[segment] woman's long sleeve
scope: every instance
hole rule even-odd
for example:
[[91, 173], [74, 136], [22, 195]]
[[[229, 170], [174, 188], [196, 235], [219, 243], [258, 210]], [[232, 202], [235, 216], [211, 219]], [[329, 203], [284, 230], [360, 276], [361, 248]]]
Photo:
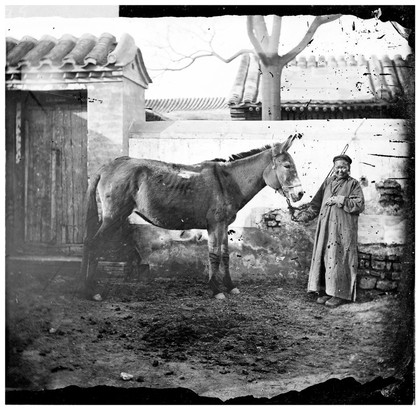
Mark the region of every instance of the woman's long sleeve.
[[337, 200], [337, 206], [343, 209], [345, 212], [353, 214], [359, 214], [363, 212], [364, 208], [364, 197], [362, 189], [359, 183], [354, 180], [352, 188], [348, 196], [337, 195], [338, 202]]

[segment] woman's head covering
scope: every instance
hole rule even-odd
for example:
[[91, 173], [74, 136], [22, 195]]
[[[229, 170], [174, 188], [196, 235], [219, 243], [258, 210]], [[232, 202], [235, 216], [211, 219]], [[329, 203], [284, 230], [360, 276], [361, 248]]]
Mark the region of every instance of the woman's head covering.
[[345, 155], [338, 155], [333, 158], [333, 162], [337, 161], [338, 160], [343, 160], [347, 162], [349, 163], [347, 164], [351, 164], [352, 162], [351, 158], [349, 156]]

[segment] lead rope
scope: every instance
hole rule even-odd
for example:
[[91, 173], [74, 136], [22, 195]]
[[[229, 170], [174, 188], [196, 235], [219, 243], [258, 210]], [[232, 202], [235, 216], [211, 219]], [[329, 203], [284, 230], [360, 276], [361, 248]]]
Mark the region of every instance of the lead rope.
[[[292, 206], [290, 201], [288, 197], [285, 196], [282, 187], [281, 188], [282, 192], [286, 199], [286, 201], [288, 205], [289, 212], [291, 216], [291, 220], [296, 222], [294, 215], [295, 211], [299, 209], [304, 209], [306, 204], [301, 207], [297, 208]], [[366, 120], [366, 118], [363, 118], [361, 122], [357, 128], [356, 129], [352, 137], [349, 142], [356, 138], [357, 133], [360, 128]], [[347, 143], [343, 149], [340, 155], [344, 155], [349, 147], [349, 143]], [[323, 182], [331, 176], [333, 172], [334, 168], [334, 166], [333, 166]], [[299, 134], [299, 138], [301, 138], [302, 134]]]
[[[292, 220], [294, 221], [294, 213], [297, 208], [293, 207], [290, 200], [286, 195], [284, 191], [282, 186], [280, 184], [280, 189], [282, 194], [285, 198], [288, 206], [288, 210], [290, 214]], [[278, 189], [276, 192], [279, 191]]]
[[[294, 217], [294, 213], [297, 208], [293, 207], [290, 200], [286, 195], [281, 184], [280, 185], [280, 189], [282, 194], [285, 198], [287, 203], [288, 208], [292, 221], [295, 221]], [[302, 133], [296, 133], [295, 136], [295, 138], [297, 138], [301, 139], [303, 135]], [[273, 157], [273, 169], [275, 169], [274, 156]], [[276, 193], [278, 191], [277, 189]]]

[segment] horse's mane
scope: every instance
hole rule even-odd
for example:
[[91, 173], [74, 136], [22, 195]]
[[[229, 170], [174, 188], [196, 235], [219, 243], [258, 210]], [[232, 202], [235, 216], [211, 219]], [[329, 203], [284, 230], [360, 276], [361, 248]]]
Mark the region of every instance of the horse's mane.
[[212, 162], [231, 162], [251, 156], [259, 153], [273, 147], [269, 144], [257, 149], [254, 149], [236, 154], [231, 155], [228, 160], [219, 158], [216, 158], [212, 160], [209, 161]]

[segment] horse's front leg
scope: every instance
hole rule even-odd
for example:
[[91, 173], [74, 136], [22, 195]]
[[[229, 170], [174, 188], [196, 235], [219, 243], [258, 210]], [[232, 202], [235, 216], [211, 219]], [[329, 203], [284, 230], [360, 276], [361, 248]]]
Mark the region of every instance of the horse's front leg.
[[239, 290], [232, 281], [230, 273], [229, 264], [229, 258], [228, 239], [228, 235], [226, 231], [222, 241], [221, 252], [221, 257], [223, 272], [223, 283], [226, 287], [228, 292], [231, 294], [240, 294]]
[[213, 296], [217, 299], [224, 299], [225, 297], [221, 289], [221, 284], [218, 277], [219, 273], [219, 267], [221, 259], [221, 245], [223, 237], [222, 236], [222, 227], [218, 225], [208, 228], [208, 240], [209, 262], [209, 286], [213, 293]]

